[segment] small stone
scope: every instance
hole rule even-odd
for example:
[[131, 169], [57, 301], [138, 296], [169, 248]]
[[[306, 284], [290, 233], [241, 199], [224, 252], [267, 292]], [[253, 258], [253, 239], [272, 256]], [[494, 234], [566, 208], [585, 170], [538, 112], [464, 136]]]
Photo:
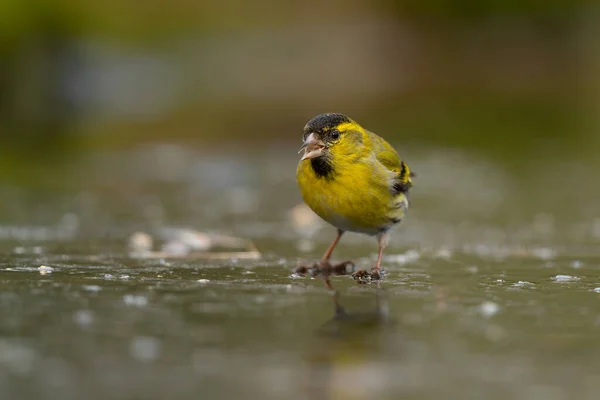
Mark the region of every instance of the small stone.
[[206, 279], [201, 279], [197, 280], [197, 282], [202, 284], [206, 284], [210, 282], [210, 280]]
[[128, 294], [128, 295], [123, 296], [123, 300], [126, 305], [131, 306], [143, 307], [147, 305], [148, 304], [148, 300], [145, 296]]
[[490, 301], [486, 301], [479, 306], [479, 310], [482, 315], [486, 317], [491, 317], [498, 313], [500, 310], [500, 306], [496, 303]]
[[511, 286], [514, 287], [526, 287], [533, 286], [535, 285], [531, 283], [526, 281], [518, 281]]
[[598, 287], [592, 290], [596, 293], [600, 293], [600, 287]]
[[54, 268], [47, 266], [43, 265], [38, 268], [40, 274], [42, 275], [51, 274], [54, 270]]
[[579, 281], [581, 279], [578, 277], [566, 275], [558, 275], [551, 279], [553, 280], [560, 283], [571, 282]]

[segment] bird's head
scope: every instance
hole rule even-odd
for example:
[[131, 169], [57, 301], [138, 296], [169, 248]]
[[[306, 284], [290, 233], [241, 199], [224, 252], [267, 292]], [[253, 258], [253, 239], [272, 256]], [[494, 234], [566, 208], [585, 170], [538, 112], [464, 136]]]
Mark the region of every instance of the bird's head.
[[345, 115], [337, 113], [326, 113], [315, 116], [305, 126], [303, 132], [303, 144], [299, 152], [304, 152], [301, 161], [309, 159], [316, 159], [322, 157], [331, 157], [335, 154], [351, 154], [357, 151], [358, 147], [362, 145], [363, 137], [365, 131], [362, 127]]

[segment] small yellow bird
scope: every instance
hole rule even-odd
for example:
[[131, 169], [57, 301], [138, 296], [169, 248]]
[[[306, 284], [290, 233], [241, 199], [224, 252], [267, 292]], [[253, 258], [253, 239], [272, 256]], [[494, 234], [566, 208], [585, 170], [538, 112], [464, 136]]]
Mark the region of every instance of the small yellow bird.
[[353, 277], [361, 280], [367, 277], [379, 280], [383, 252], [389, 241], [389, 230], [403, 219], [408, 207], [408, 193], [412, 185], [412, 174], [407, 164], [402, 161], [393, 147], [375, 133], [369, 132], [347, 116], [337, 113], [324, 113], [316, 116], [305, 125], [303, 132], [303, 145], [300, 152], [304, 152], [297, 169], [297, 179], [304, 201], [320, 217], [338, 229], [336, 238], [327, 250], [319, 263], [319, 267], [324, 269], [339, 268], [330, 264], [329, 260], [336, 245], [345, 231], [358, 232], [377, 237], [379, 246], [378, 258], [370, 273], [364, 270], [354, 272]]

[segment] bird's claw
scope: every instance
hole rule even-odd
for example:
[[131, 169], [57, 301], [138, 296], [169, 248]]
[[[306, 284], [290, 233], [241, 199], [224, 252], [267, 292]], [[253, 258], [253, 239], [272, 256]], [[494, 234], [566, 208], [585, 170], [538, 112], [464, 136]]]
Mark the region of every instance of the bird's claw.
[[354, 279], [360, 284], [364, 284], [370, 282], [370, 281], [379, 280], [381, 279], [381, 274], [380, 269], [376, 268], [373, 268], [370, 273], [364, 269], [363, 269], [356, 271], [351, 275], [353, 279]]

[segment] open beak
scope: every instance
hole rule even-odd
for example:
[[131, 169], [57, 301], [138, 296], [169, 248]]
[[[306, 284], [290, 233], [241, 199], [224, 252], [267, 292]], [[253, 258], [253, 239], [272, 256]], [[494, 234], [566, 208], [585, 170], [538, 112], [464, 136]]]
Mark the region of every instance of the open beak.
[[311, 159], [322, 156], [325, 148], [325, 143], [317, 138], [317, 136], [312, 132], [306, 139], [304, 143], [299, 152], [300, 153], [304, 150], [304, 154], [300, 161], [302, 161], [307, 159]]

